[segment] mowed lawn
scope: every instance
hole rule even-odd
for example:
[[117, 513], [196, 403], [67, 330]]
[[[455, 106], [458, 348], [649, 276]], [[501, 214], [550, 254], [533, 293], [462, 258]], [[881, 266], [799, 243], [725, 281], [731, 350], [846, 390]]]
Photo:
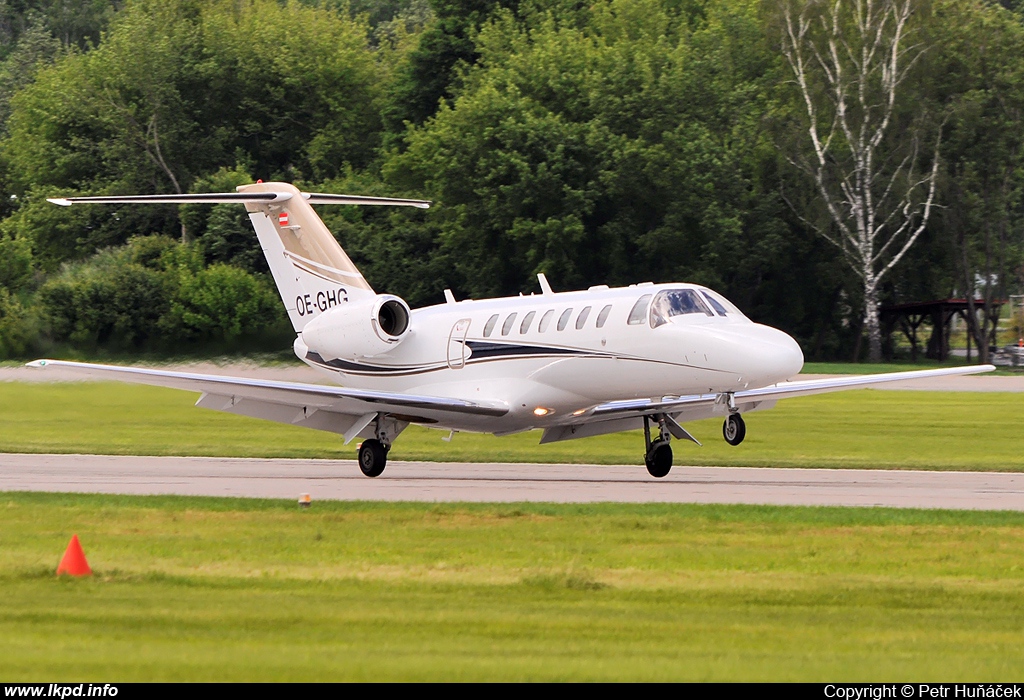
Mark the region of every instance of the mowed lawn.
[[[780, 401], [775, 409], [747, 414], [747, 440], [736, 448], [723, 443], [720, 419], [686, 424], [704, 446], [675, 441], [675, 464], [818, 467], [899, 468], [1024, 471], [1024, 444], [1020, 426], [1024, 415], [1024, 393], [951, 393], [916, 391], [884, 391], [867, 389]], [[45, 384], [0, 382], [0, 452], [131, 454], [355, 459], [355, 445], [344, 446], [338, 435], [194, 408], [196, 394], [168, 389], [110, 383]], [[539, 446], [539, 432], [503, 437], [458, 433], [449, 444], [441, 440], [448, 432], [412, 426], [396, 440], [390, 459], [446, 461], [519, 461], [560, 463], [642, 464], [643, 439], [639, 431]]]
[[[1024, 648], [1024, 513], [687, 505], [414, 504], [318, 502], [304, 512], [293, 503], [240, 499], [0, 493], [0, 676], [7, 681], [270, 680], [554, 680], [1019, 681]], [[72, 533], [78, 533], [96, 575], [80, 580], [56, 579], [55, 566]]]

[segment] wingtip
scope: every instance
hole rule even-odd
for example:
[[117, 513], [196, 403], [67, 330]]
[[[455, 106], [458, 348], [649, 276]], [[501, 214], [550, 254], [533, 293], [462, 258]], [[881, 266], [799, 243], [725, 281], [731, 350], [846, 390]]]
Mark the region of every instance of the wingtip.
[[74, 203], [68, 199], [64, 198], [47, 198], [47, 201], [53, 204], [65, 207], [70, 206]]
[[38, 368], [42, 368], [47, 366], [51, 362], [46, 359], [39, 359], [27, 363], [26, 367]]

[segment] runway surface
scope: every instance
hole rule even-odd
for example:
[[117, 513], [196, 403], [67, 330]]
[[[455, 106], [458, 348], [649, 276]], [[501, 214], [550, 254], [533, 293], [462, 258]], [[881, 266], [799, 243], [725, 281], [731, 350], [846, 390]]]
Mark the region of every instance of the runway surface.
[[172, 457], [1, 454], [0, 459], [0, 491], [32, 491], [134, 494], [166, 494], [297, 499], [304, 492], [315, 500], [362, 500], [452, 502], [646, 502], [869, 506], [955, 509], [1024, 510], [1024, 474], [953, 472], [702, 467], [675, 467], [665, 479], [652, 479], [641, 466], [618, 466], [391, 462], [382, 476], [372, 480], [361, 475], [354, 461]]

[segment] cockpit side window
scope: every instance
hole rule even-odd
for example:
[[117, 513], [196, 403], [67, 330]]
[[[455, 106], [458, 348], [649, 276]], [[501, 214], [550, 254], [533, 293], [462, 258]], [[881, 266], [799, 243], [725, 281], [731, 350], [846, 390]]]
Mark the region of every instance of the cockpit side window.
[[709, 301], [715, 310], [721, 315], [726, 315], [736, 318], [746, 318], [737, 306], [720, 294], [709, 290], [702, 289], [701, 292], [705, 298]]
[[652, 302], [650, 321], [652, 328], [656, 328], [668, 322], [671, 317], [690, 314], [702, 314], [713, 317], [714, 313], [698, 293], [691, 289], [682, 289], [680, 290], [666, 290], [659, 293]]
[[711, 295], [704, 291], [702, 291], [702, 294], [708, 302], [713, 308], [720, 316], [727, 316], [727, 311], [725, 307], [716, 299]]
[[648, 304], [652, 295], [646, 294], [639, 298], [633, 307], [628, 317], [627, 325], [640, 325], [646, 322]]

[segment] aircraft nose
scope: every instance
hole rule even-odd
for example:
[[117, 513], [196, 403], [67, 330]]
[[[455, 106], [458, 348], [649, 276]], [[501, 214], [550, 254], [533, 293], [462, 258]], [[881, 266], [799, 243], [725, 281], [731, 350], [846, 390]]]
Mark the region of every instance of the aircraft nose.
[[760, 368], [764, 383], [769, 384], [789, 379], [801, 371], [804, 363], [804, 358], [801, 348], [794, 338], [782, 331], [767, 326], [757, 325], [757, 329], [755, 342], [756, 346], [757, 363]]

